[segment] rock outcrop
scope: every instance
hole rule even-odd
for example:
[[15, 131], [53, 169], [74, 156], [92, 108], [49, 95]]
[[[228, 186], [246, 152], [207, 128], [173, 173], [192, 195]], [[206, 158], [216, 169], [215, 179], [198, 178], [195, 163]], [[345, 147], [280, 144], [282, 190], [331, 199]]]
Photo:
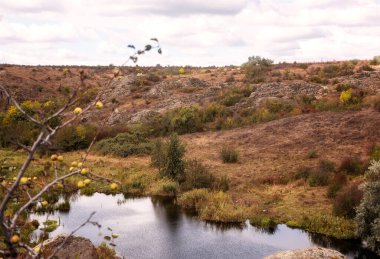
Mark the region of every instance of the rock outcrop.
[[[97, 256], [97, 252], [95, 247], [90, 240], [82, 237], [74, 236], [70, 236], [62, 247], [55, 255], [55, 258], [62, 259], [70, 259], [74, 258], [87, 259], [99, 258]], [[65, 235], [61, 235], [54, 238], [46, 240], [43, 245], [42, 252], [43, 257], [45, 258], [49, 256], [54, 252], [56, 248], [60, 246], [64, 241], [66, 237]]]
[[344, 255], [337, 251], [329, 249], [318, 247], [314, 247], [310, 248], [297, 250], [291, 250], [283, 251], [264, 258], [267, 259], [298, 259], [302, 258], [319, 259], [341, 259], [346, 258]]

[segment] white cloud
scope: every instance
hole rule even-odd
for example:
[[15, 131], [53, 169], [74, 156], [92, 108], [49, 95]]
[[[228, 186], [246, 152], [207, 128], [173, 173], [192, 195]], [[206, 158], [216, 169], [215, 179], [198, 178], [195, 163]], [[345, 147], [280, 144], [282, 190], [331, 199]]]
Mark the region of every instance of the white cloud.
[[143, 46], [150, 37], [158, 37], [161, 41], [163, 49], [163, 56], [147, 54], [139, 60], [140, 65], [171, 64], [212, 65], [241, 64], [251, 55], [267, 56], [278, 61], [310, 61], [358, 58], [369, 58], [378, 53], [378, 43], [380, 39], [380, 4], [378, 0], [254, 0], [222, 0], [218, 1], [190, 0], [138, 0], [71, 0], [61, 1], [39, 0], [0, 1], [0, 42], [3, 46], [0, 50], [0, 62], [31, 64], [120, 64], [130, 55], [126, 45], [132, 43]]

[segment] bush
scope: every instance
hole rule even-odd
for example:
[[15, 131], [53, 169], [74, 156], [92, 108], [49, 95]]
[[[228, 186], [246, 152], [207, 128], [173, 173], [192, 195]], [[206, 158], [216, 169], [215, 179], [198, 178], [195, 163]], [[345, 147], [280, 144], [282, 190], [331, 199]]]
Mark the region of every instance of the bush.
[[362, 191], [358, 189], [358, 184], [354, 183], [353, 183], [348, 186], [343, 187], [340, 191], [338, 191], [335, 198], [333, 202], [333, 211], [335, 215], [350, 218], [354, 218], [355, 216], [355, 209], [359, 204], [362, 197]]
[[380, 161], [372, 161], [365, 175], [366, 182], [360, 187], [363, 192], [363, 197], [359, 206], [357, 209], [356, 221], [357, 225], [357, 234], [367, 243], [368, 247], [380, 255], [380, 212], [379, 208], [380, 204]]
[[348, 104], [350, 101], [352, 97], [352, 90], [350, 87], [349, 89], [342, 92], [339, 98], [341, 102], [341, 103], [346, 104]]
[[87, 148], [90, 144], [94, 137], [96, 133], [96, 128], [91, 125], [80, 125], [76, 126], [68, 126], [63, 128], [59, 131], [57, 133], [53, 140], [54, 145], [59, 149], [66, 152], [76, 150]]
[[192, 160], [188, 162], [187, 161], [184, 177], [185, 178], [181, 180], [181, 186], [183, 190], [187, 191], [193, 189], [208, 189], [212, 188], [215, 183], [215, 178], [209, 171], [207, 167], [206, 167], [200, 162], [196, 160]]
[[311, 159], [319, 157], [318, 156], [318, 154], [316, 150], [310, 150], [307, 155], [308, 158]]
[[268, 59], [259, 57], [260, 56], [253, 56], [248, 58], [248, 62], [247, 62], [243, 64], [243, 68], [245, 69], [245, 76], [247, 80], [256, 83], [263, 82], [265, 76], [270, 70], [271, 65], [273, 64], [273, 60]]
[[119, 134], [113, 138], [104, 139], [98, 142], [94, 145], [94, 149], [100, 153], [105, 155], [108, 154], [126, 157], [130, 155], [146, 154], [150, 154], [152, 146], [147, 137], [147, 133], [142, 125], [133, 125], [128, 132]]
[[176, 134], [173, 134], [170, 138], [169, 142], [166, 144], [165, 153], [166, 158], [165, 161], [165, 165], [160, 172], [161, 176], [171, 178], [169, 179], [178, 180], [183, 179], [185, 168], [183, 157], [185, 152], [185, 148], [181, 142]]
[[363, 166], [361, 161], [357, 158], [353, 158], [349, 157], [350, 158], [345, 158], [341, 163], [339, 170], [347, 174], [352, 175], [357, 175], [361, 174], [363, 170]]
[[327, 192], [327, 197], [332, 198], [334, 198], [335, 197], [337, 192], [345, 185], [347, 181], [347, 177], [343, 173], [339, 172], [334, 175], [332, 180], [328, 187]]
[[370, 62], [371, 65], [380, 65], [380, 56], [374, 56], [372, 60]]
[[159, 169], [160, 172], [166, 165], [167, 156], [165, 153], [165, 143], [160, 139], [162, 138], [157, 138], [153, 143], [152, 147], [151, 158], [151, 165]]
[[238, 158], [239, 154], [238, 153], [235, 149], [228, 147], [223, 147], [221, 151], [221, 156], [223, 163], [236, 163], [238, 162]]
[[334, 165], [331, 161], [325, 160], [321, 160], [318, 169], [310, 171], [308, 177], [308, 182], [311, 187], [321, 186], [325, 186], [328, 185], [330, 178], [331, 174], [334, 170]]
[[380, 145], [374, 145], [371, 150], [370, 157], [371, 160], [374, 160], [379, 161], [380, 159]]

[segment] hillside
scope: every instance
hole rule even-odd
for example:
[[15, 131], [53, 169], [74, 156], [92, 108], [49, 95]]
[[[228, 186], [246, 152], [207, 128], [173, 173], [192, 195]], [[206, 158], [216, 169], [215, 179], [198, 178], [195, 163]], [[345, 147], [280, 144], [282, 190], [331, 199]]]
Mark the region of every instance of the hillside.
[[[95, 149], [95, 154], [89, 156], [89, 161], [95, 165], [94, 172], [120, 180], [126, 193], [142, 195], [177, 195], [182, 201], [202, 195], [206, 203], [194, 208], [202, 219], [214, 221], [239, 222], [249, 217], [254, 225], [264, 225], [271, 222], [281, 223], [340, 238], [350, 238], [355, 237], [351, 206], [343, 212], [335, 210], [342, 197], [351, 197], [363, 179], [363, 175], [370, 159], [377, 155], [380, 144], [380, 66], [369, 66], [367, 61], [303, 64], [277, 64], [256, 72], [257, 67], [186, 68], [186, 74], [179, 74], [176, 67], [129, 67], [121, 68], [121, 73], [110, 85], [106, 84], [113, 75], [114, 67], [40, 67], [2, 66], [2, 82], [16, 97], [20, 102], [31, 100], [37, 103], [53, 102], [60, 103], [67, 99], [74, 87], [79, 84], [79, 71], [83, 69], [87, 79], [76, 106], [84, 106], [99, 91], [105, 91], [101, 99], [105, 107], [101, 110], [94, 110], [80, 117], [84, 126], [78, 130], [75, 125], [58, 138], [54, 150], [76, 151], [64, 154], [73, 160], [79, 159], [77, 150], [89, 144], [87, 134], [95, 127], [100, 128], [106, 149]], [[182, 190], [174, 180], [160, 177], [157, 169], [151, 166], [149, 154], [152, 142], [157, 136], [166, 139], [174, 132], [180, 134], [180, 139], [186, 144], [186, 161], [195, 160], [204, 165], [215, 181], [207, 191], [191, 190]], [[222, 149], [238, 151], [237, 163], [223, 163], [221, 156]], [[0, 95], [0, 107], [5, 117], [9, 115], [9, 100]], [[103, 191], [102, 187], [96, 186], [86, 192]], [[219, 187], [224, 178], [225, 188]], [[59, 149], [64, 143], [67, 149]], [[69, 110], [65, 116], [73, 114]]]

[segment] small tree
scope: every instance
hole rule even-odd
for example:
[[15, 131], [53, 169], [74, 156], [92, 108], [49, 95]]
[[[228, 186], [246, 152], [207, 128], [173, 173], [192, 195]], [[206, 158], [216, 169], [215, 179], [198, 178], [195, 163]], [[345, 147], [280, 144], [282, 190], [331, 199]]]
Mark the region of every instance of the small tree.
[[357, 210], [356, 223], [357, 221], [357, 233], [363, 240], [367, 242], [368, 247], [380, 255], [380, 161], [375, 161], [373, 160], [366, 173], [365, 177], [367, 181], [360, 187], [363, 191], [363, 198]]
[[185, 149], [183, 145], [180, 141], [177, 134], [173, 134], [170, 138], [166, 148], [166, 163], [161, 173], [161, 175], [166, 176], [170, 178], [175, 180], [179, 180], [183, 177], [185, 168], [185, 165], [183, 157], [184, 157]]

